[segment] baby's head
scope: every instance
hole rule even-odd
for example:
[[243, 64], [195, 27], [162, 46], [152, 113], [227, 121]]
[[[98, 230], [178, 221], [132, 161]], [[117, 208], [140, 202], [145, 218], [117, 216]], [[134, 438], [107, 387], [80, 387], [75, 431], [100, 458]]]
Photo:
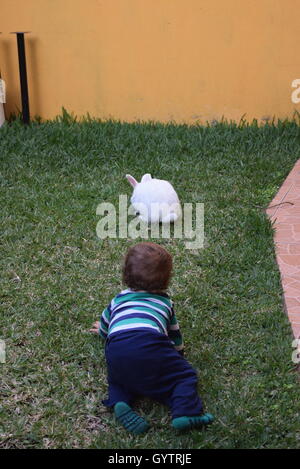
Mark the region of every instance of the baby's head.
[[162, 293], [167, 290], [171, 276], [172, 270], [172, 258], [168, 251], [159, 245], [151, 242], [141, 242], [130, 248], [126, 255], [123, 267], [123, 282], [131, 289], [137, 291], [141, 290], [156, 293]]

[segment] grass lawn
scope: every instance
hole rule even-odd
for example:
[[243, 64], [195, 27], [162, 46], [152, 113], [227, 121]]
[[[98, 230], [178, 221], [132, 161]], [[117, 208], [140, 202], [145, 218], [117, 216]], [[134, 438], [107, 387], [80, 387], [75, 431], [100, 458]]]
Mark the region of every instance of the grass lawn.
[[[87, 121], [77, 123], [66, 116], [53, 122], [33, 123], [26, 129], [17, 121], [0, 129], [1, 189], [1, 297], [0, 338], [6, 341], [6, 363], [1, 365], [0, 448], [295, 448], [300, 447], [299, 379], [292, 357], [292, 338], [290, 325], [282, 307], [282, 292], [272, 239], [272, 228], [262, 208], [267, 206], [300, 155], [300, 128], [297, 122], [281, 122], [264, 126], [219, 123], [211, 127]], [[87, 331], [110, 300], [121, 289], [120, 266], [124, 252], [137, 240], [123, 239], [100, 240], [96, 235], [96, 205], [104, 201], [117, 204], [119, 194], [131, 195], [131, 188], [125, 178], [127, 172], [138, 178], [145, 172], [172, 182], [182, 202], [203, 202], [205, 207], [205, 247], [196, 253], [186, 249], [183, 240], [171, 239], [154, 240], [163, 244], [173, 255], [175, 267], [170, 293], [173, 298], [186, 346], [186, 357], [199, 372], [199, 390], [208, 411], [215, 415], [216, 421], [208, 429], [177, 436], [170, 426], [170, 416], [167, 409], [146, 399], [136, 406], [152, 425], [147, 435], [135, 437], [126, 433], [100, 403], [107, 391], [103, 342]]]

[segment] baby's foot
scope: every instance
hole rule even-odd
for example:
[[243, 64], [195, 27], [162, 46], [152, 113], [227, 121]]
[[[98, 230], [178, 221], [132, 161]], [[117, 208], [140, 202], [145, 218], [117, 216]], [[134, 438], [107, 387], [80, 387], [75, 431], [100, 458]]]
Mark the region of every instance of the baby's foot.
[[214, 418], [211, 414], [207, 413], [199, 416], [194, 416], [190, 417], [186, 416], [179, 417], [172, 420], [172, 425], [175, 429], [180, 430], [189, 430], [189, 429], [202, 427], [203, 425], [207, 425], [213, 422]]
[[130, 406], [127, 403], [119, 401], [121, 402], [116, 403], [114, 407], [114, 413], [117, 421], [121, 423], [126, 430], [132, 433], [136, 434], [140, 434], [145, 432], [149, 429], [149, 425], [147, 421], [132, 410]]

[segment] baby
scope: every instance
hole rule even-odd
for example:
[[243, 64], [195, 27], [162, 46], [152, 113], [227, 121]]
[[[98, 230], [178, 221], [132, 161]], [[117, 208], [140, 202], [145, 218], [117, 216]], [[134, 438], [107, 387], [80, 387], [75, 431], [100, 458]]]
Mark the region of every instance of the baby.
[[204, 414], [201, 400], [197, 392], [197, 376], [195, 371], [183, 357], [183, 341], [171, 300], [166, 293], [172, 272], [172, 257], [164, 248], [157, 244], [149, 242], [142, 242], [130, 248], [126, 256], [123, 268], [123, 281], [128, 288], [117, 295], [102, 313], [101, 320], [94, 323], [91, 331], [106, 339], [105, 350], [108, 374], [108, 399], [103, 401], [103, 405], [114, 409], [115, 418], [131, 433], [139, 434], [148, 430], [149, 424], [130, 407], [138, 396], [150, 397], [170, 407], [172, 417], [172, 426], [178, 430], [186, 430], [211, 423], [213, 419], [211, 414]]

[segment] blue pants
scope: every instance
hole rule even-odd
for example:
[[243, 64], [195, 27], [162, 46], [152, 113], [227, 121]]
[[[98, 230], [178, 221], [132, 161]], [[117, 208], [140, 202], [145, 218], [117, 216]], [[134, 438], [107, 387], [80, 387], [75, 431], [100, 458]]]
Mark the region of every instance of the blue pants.
[[107, 400], [102, 401], [105, 406], [112, 407], [119, 401], [123, 401], [131, 405], [136, 398], [142, 396], [151, 398], [169, 406], [172, 414], [172, 418], [183, 416], [191, 416], [200, 415], [203, 411], [202, 403], [197, 392], [197, 376], [195, 371], [191, 366], [175, 349], [168, 337], [155, 331], [141, 330], [136, 330], [114, 334], [106, 340], [105, 353], [107, 362], [109, 395]]

